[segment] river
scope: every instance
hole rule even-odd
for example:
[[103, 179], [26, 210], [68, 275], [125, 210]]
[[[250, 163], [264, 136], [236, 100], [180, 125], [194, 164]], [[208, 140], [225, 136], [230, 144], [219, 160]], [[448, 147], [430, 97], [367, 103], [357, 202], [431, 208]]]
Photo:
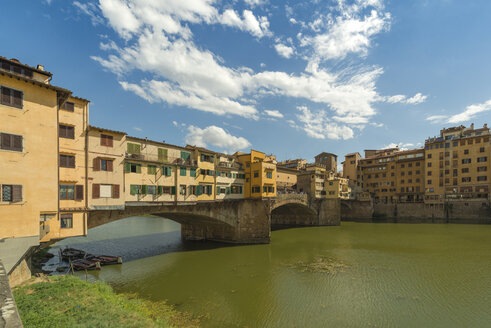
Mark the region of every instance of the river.
[[491, 225], [413, 224], [376, 224], [343, 222], [341, 226], [284, 229], [272, 232], [271, 245], [226, 246], [222, 244], [205, 242], [180, 242], [180, 225], [172, 221], [153, 217], [132, 217], [89, 230], [88, 237], [71, 238], [57, 243], [53, 249], [67, 245], [92, 252], [123, 256], [124, 264], [104, 267], [100, 272], [89, 272], [89, 280], [102, 280], [112, 285], [116, 292], [134, 293], [151, 300], [167, 300], [179, 310], [202, 316], [203, 327], [489, 327], [491, 323]]

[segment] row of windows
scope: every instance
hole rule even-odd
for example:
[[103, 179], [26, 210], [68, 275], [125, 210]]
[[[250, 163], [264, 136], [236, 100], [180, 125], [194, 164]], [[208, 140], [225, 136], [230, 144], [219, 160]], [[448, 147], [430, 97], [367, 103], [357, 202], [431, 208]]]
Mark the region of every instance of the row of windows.
[[[426, 145], [425, 148], [426, 150], [433, 149], [444, 148], [448, 148], [450, 147], [450, 143], [442, 143], [438, 144]], [[468, 145], [472, 145], [474, 143], [474, 139], [469, 139], [465, 140], [465, 139], [460, 141], [460, 146]], [[455, 141], [451, 143], [454, 148], [455, 147], [459, 146], [459, 141]], [[483, 137], [482, 142], [489, 142], [489, 137]], [[481, 143], [481, 142], [481, 138], [475, 138], [475, 143]]]
[[75, 200], [79, 201], [84, 199], [84, 190], [83, 185], [65, 184], [60, 184], [59, 187], [59, 199], [62, 200]]
[[[176, 195], [176, 186], [166, 186], [144, 185], [130, 185], [130, 194], [133, 195]], [[212, 195], [213, 191], [213, 185], [179, 185], [179, 195], [193, 195], [198, 196], [203, 194]], [[240, 187], [240, 193], [242, 193], [242, 187]]]
[[217, 186], [217, 190], [216, 193], [217, 195], [226, 194], [242, 194], [243, 192], [243, 186], [239, 186], [233, 185], [229, 187]]
[[[263, 186], [263, 193], [274, 193], [275, 187], [271, 186]], [[253, 186], [252, 189], [252, 193], [261, 193], [261, 187], [259, 186]]]
[[[472, 177], [462, 177], [461, 180], [462, 183], [468, 183], [472, 182]], [[488, 181], [488, 180], [487, 176], [478, 176], [476, 180], [479, 182], [481, 182]], [[453, 185], [457, 185], [457, 179], [453, 179]], [[427, 184], [433, 184], [432, 180], [427, 180]], [[449, 184], [449, 180], [447, 177], [445, 180], [446, 185], [447, 184]], [[441, 179], [439, 183], [441, 187], [443, 185], [443, 181]]]

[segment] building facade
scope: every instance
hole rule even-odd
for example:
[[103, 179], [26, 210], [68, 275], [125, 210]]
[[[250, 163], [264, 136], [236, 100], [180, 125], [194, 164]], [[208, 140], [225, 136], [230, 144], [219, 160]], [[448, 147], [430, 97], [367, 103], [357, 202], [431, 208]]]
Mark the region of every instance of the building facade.
[[266, 154], [262, 152], [251, 150], [249, 154], [239, 153], [234, 154], [238, 159], [244, 169], [245, 178], [244, 189], [244, 198], [261, 198], [276, 197], [276, 158], [272, 155], [266, 156]]

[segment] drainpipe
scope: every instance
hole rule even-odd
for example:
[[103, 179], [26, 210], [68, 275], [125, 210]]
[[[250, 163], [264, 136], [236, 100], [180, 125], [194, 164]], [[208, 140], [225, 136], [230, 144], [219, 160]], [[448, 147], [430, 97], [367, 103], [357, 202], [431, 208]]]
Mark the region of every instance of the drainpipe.
[[84, 227], [83, 232], [85, 237], [87, 235], [88, 205], [88, 105], [89, 107], [88, 102], [84, 107], [83, 125], [85, 130], [85, 146], [84, 144], [85, 150], [85, 202], [84, 221], [83, 225]]

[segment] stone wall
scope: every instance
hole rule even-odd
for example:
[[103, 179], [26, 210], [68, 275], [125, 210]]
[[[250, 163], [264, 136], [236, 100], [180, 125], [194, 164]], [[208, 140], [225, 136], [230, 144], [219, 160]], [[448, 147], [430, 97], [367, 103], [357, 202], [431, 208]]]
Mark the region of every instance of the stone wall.
[[15, 301], [12, 295], [9, 283], [9, 280], [7, 276], [7, 272], [4, 267], [0, 260], [0, 328], [19, 328], [23, 327], [22, 323], [20, 319]]
[[392, 203], [388, 204], [380, 203], [370, 205], [373, 212], [372, 216], [367, 215], [361, 219], [361, 214], [368, 214], [369, 212], [367, 204], [363, 204], [352, 201], [351, 207], [343, 206], [341, 215], [343, 220], [377, 222], [410, 222], [455, 223], [476, 223], [491, 224], [491, 208], [488, 202], [484, 201], [462, 201], [452, 201], [445, 204], [404, 203]]
[[347, 200], [341, 200], [340, 216], [342, 220], [362, 221], [369, 221], [372, 219], [374, 211], [373, 205], [371, 201]]

